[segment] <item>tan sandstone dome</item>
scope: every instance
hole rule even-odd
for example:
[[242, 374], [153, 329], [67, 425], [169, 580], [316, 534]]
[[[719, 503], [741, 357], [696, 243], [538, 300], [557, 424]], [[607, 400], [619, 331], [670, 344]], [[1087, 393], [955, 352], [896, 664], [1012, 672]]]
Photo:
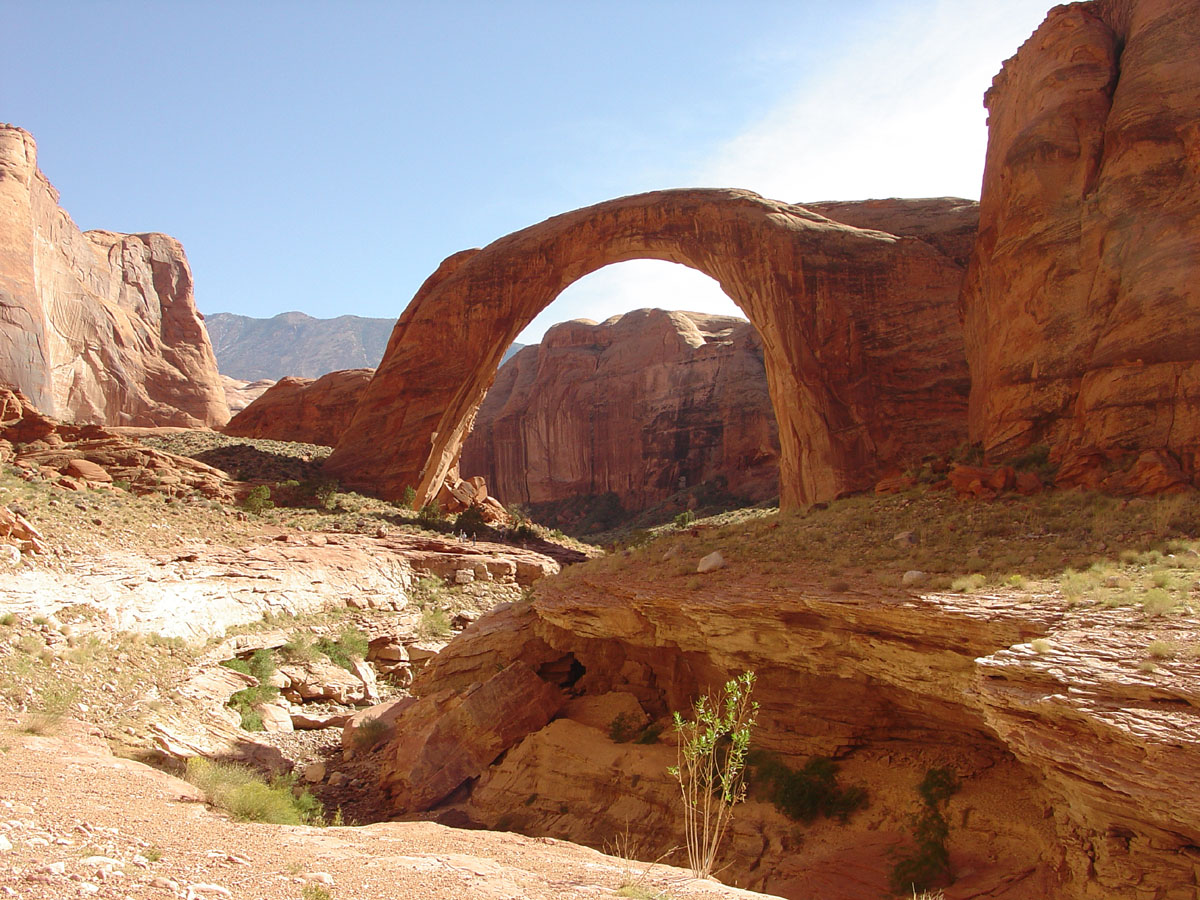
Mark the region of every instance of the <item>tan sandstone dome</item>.
[[58, 205], [58, 193], [37, 167], [36, 144], [27, 131], [0, 124], [0, 379], [20, 389], [40, 410], [65, 421], [113, 425], [216, 426], [228, 421], [229, 413], [211, 345], [194, 302], [192, 274], [180, 242], [163, 234], [126, 235], [105, 231], [82, 232]]

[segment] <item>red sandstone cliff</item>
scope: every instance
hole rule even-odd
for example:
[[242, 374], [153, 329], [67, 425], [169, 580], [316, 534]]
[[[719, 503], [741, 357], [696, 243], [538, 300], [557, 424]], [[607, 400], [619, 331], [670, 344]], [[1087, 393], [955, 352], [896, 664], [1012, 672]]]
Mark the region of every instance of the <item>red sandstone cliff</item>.
[[357, 402], [375, 370], [367, 368], [332, 372], [318, 379], [287, 376], [269, 387], [240, 412], [221, 430], [227, 435], [317, 444], [331, 446], [335, 443], [348, 424]]
[[1195, 476], [1200, 445], [1200, 15], [1200, 0], [1103, 0], [1057, 7], [996, 77], [985, 101], [991, 117], [979, 233], [963, 295], [967, 354], [971, 371], [970, 432], [994, 456], [1005, 456], [1042, 442], [1062, 464], [1060, 480], [1119, 490], [1148, 490]]
[[582, 319], [550, 328], [540, 345], [522, 350], [501, 369], [477, 415], [473, 431], [464, 445], [459, 469], [466, 475], [484, 475], [491, 492], [505, 503], [539, 503], [608, 492], [616, 492], [626, 510], [640, 510], [683, 488], [724, 476], [731, 492], [762, 500], [778, 493], [778, 440], [763, 362], [761, 341], [750, 322], [731, 317], [643, 308], [597, 324]]
[[180, 242], [163, 234], [127, 235], [104, 231], [81, 232], [58, 204], [57, 192], [36, 165], [36, 143], [24, 130], [0, 124], [0, 379], [20, 388], [37, 407], [58, 418], [85, 424], [214, 426], [225, 422], [229, 415], [213, 352], [193, 298], [192, 275]]

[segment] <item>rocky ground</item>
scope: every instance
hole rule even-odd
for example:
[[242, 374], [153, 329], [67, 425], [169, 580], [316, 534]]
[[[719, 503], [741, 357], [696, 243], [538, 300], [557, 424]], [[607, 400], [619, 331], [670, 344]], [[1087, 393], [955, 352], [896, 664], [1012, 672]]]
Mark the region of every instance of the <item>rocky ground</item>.
[[[754, 664], [763, 674], [769, 720], [779, 725], [798, 709], [778, 696], [810, 696], [820, 669], [829, 696], [803, 714], [822, 729], [808, 752], [834, 746], [846, 779], [870, 784], [875, 805], [855, 826], [878, 855], [904, 838], [894, 810], [907, 810], [912, 787], [896, 775], [948, 760], [972, 779], [961, 803], [956, 856], [963, 873], [948, 897], [1031, 897], [1058, 878], [1042, 863], [1010, 871], [979, 848], [1051, 841], [1026, 770], [986, 741], [932, 752], [922, 743], [940, 727], [962, 729], [947, 708], [961, 701], [1020, 747], [1022, 714], [1002, 698], [1063, 682], [1094, 685], [1068, 703], [1084, 719], [1140, 695], [1142, 725], [1112, 727], [1158, 729], [1140, 745], [1157, 753], [1194, 697], [1200, 654], [1200, 504], [1192, 494], [1128, 501], [1080, 492], [962, 496], [942, 483], [913, 478], [898, 493], [855, 497], [793, 515], [758, 508], [629, 534], [626, 547], [558, 574], [545, 531], [525, 535], [527, 545], [460, 538], [423, 527], [413, 511], [336, 490], [328, 507], [248, 510], [229, 498], [76, 484], [51, 469], [4, 468], [0, 496], [42, 535], [40, 550], [8, 554], [0, 579], [0, 698], [7, 716], [2, 740], [6, 814], [0, 814], [0, 885], [21, 895], [180, 896], [373, 896], [386, 882], [403, 896], [409, 882], [486, 896], [606, 896], [632, 877], [630, 864], [594, 857], [549, 836], [610, 848], [630, 816], [652, 837], [623, 855], [660, 858], [671, 820], [670, 746], [613, 742], [611, 701], [623, 690], [641, 691], [636, 716], [660, 721], [688, 702], [685, 682], [630, 687], [656, 666], [685, 672], [662, 647], [637, 649], [649, 633], [678, 648], [720, 647], [724, 668]], [[394, 821], [395, 797], [378, 786], [391, 754], [387, 741], [353, 738], [372, 704], [405, 699], [413, 675], [459, 689], [488, 658], [469, 656], [483, 632], [520, 655], [529, 635], [509, 625], [532, 617], [551, 643], [576, 634], [593, 680], [625, 658], [624, 687], [588, 700], [588, 690], [484, 777], [475, 792], [413, 816], [548, 836], [537, 840]], [[853, 828], [790, 826], [759, 796], [734, 830], [734, 854], [745, 854], [737, 880], [797, 896], [818, 883], [821, 896], [872, 896], [887, 868], [843, 847]], [[360, 828], [243, 824], [199, 805], [194, 788], [171, 777], [193, 754], [240, 759], [265, 769], [286, 769], [323, 804], [323, 820]], [[314, 449], [176, 432], [137, 439], [251, 471], [263, 483], [319, 478]], [[879, 703], [877, 691], [938, 695], [930, 710], [909, 709], [901, 738], [857, 736], [852, 714], [827, 712]], [[687, 896], [680, 876], [659, 866], [645, 896]], [[466, 657], [442, 654], [445, 641], [497, 606], [506, 609], [472, 629]], [[269, 656], [271, 672], [262, 679], [227, 667], [248, 666], [257, 653]], [[273, 688], [245, 709], [228, 705], [235, 692]], [[923, 615], [942, 622], [944, 647], [921, 634]], [[809, 661], [804, 675], [768, 666], [766, 658]], [[989, 653], [987, 676], [975, 687], [965, 669]], [[1124, 878], [1135, 863], [1108, 860], [1104, 878]], [[776, 636], [778, 611], [795, 607], [792, 626]], [[245, 731], [247, 709], [275, 731]], [[583, 547], [558, 545], [560, 561], [582, 558]], [[736, 595], [739, 627], [720, 612]], [[990, 799], [995, 790], [1011, 794], [1006, 813]], [[867, 673], [861, 697], [846, 686]], [[894, 665], [893, 643], [912, 664]], [[403, 860], [384, 849], [403, 841]]]

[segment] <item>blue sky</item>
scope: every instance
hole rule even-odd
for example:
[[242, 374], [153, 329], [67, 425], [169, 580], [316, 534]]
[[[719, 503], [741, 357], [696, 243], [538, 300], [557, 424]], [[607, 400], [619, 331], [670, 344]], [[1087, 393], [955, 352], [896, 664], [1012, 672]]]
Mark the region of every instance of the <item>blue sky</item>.
[[[844, 2], [585, 2], [415, 2], [0, 0], [7, 46], [0, 58], [0, 119], [29, 129], [38, 141], [40, 166], [60, 191], [62, 204], [81, 228], [168, 232], [183, 241], [194, 271], [199, 308], [265, 317], [292, 309], [323, 317], [344, 314], [395, 317], [442, 258], [564, 211], [624, 194], [667, 187], [732, 185], [788, 201], [896, 196], [978, 195], [986, 136], [982, 94], [1001, 65], [1039, 24], [1053, 0], [848, 0]], [[641, 305], [737, 312], [709, 279], [668, 263], [634, 262], [604, 269], [570, 287], [521, 338], [534, 341], [550, 322], [577, 317], [600, 319]]]

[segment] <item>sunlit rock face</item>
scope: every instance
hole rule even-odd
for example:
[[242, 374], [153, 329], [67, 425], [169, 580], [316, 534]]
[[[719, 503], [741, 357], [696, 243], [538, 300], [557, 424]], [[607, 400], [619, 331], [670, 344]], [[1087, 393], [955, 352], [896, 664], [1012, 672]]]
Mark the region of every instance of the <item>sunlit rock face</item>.
[[0, 124], [0, 378], [21, 389], [45, 413], [67, 421], [97, 424], [215, 426], [228, 421], [229, 413], [211, 346], [194, 302], [191, 270], [179, 241], [162, 234], [127, 235], [104, 231], [81, 232], [58, 204], [58, 193], [38, 169], [34, 139], [22, 129]]
[[365, 387], [373, 374], [373, 369], [352, 369], [332, 372], [317, 379], [290, 376], [283, 378], [268, 388], [228, 423], [222, 430], [226, 435], [306, 443], [330, 446], [336, 443], [346, 428]]
[[806, 209], [734, 190], [673, 190], [626, 197], [558, 216], [503, 238], [485, 248], [454, 254], [428, 279], [398, 321], [383, 360], [326, 468], [344, 483], [396, 497], [415, 485], [418, 503], [431, 498], [455, 464], [480, 403], [494, 379], [502, 353], [522, 329], [570, 283], [603, 266], [637, 257], [679, 262], [712, 276], [744, 311], [761, 336], [764, 366], [778, 425], [781, 502], [786, 508], [872, 486], [882, 472], [903, 466], [915, 456], [954, 445], [963, 439], [967, 385], [957, 304], [963, 268], [926, 240], [847, 226]]
[[972, 371], [970, 435], [998, 458], [1044, 442], [1063, 464], [1064, 480], [1116, 490], [1160, 487], [1172, 479], [1125, 472], [1142, 453], [1162, 451], [1187, 481], [1195, 478], [1200, 445], [1200, 117], [1200, 4], [1194, 0], [1108, 0], [1058, 6], [997, 76], [987, 96], [989, 141], [982, 197], [980, 230], [963, 296], [967, 354]]
[[758, 502], [778, 494], [778, 441], [765, 372], [761, 341], [750, 322], [733, 317], [643, 308], [598, 324], [581, 319], [552, 327], [539, 345], [525, 348], [501, 368], [478, 413], [462, 451], [461, 472], [484, 475], [491, 492], [505, 503], [537, 504], [613, 492], [627, 511], [644, 509], [681, 489], [719, 480], [729, 492]]

